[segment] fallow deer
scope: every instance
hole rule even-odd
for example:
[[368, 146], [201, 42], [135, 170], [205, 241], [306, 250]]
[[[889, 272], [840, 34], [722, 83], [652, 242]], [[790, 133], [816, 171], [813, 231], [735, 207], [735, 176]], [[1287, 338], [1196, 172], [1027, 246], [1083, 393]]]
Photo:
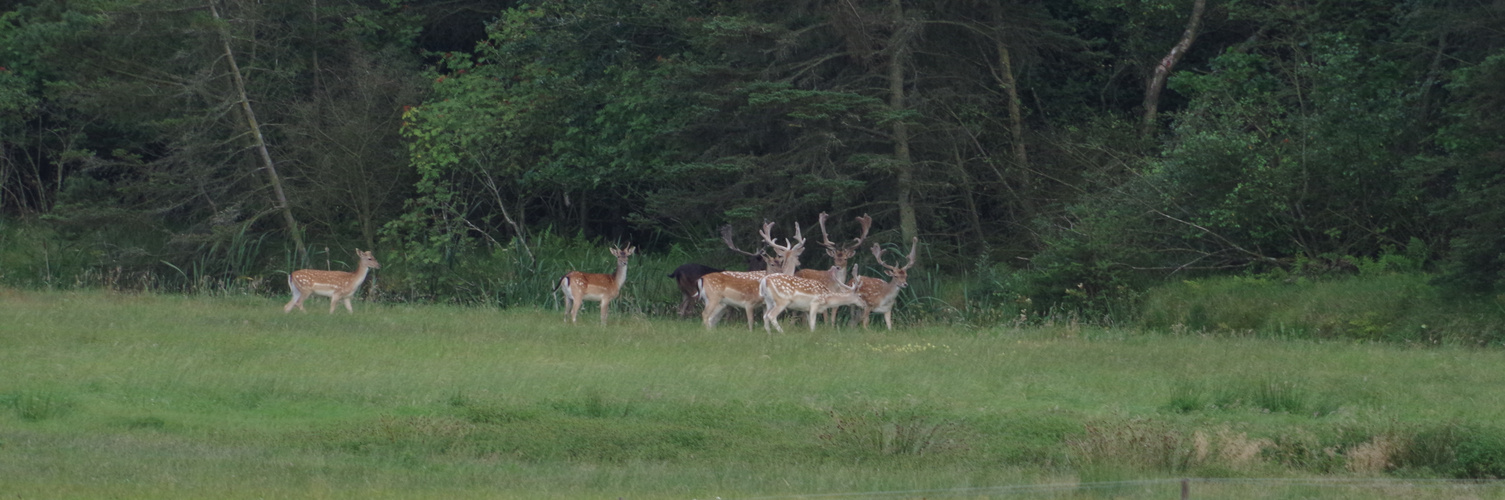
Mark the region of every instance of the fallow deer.
[[868, 277], [857, 277], [854, 285], [863, 302], [861, 306], [863, 310], [860, 314], [863, 328], [868, 329], [870, 316], [874, 312], [883, 314], [888, 329], [892, 331], [892, 313], [899, 291], [907, 285], [907, 271], [916, 263], [918, 239], [914, 237], [907, 262], [903, 267], [895, 267], [883, 261], [881, 247], [876, 243], [870, 248], [873, 254], [892, 279], [886, 282], [880, 279]]
[[809, 327], [814, 332], [818, 314], [827, 309], [847, 305], [859, 306], [864, 303], [854, 287], [845, 283], [837, 283], [833, 286], [829, 286], [823, 282], [791, 275], [768, 275], [760, 282], [759, 293], [764, 301], [764, 315], [765, 331], [769, 329], [770, 324], [782, 334], [783, 330], [777, 319], [784, 310], [798, 310], [807, 311]]
[[[696, 263], [688, 263], [678, 267], [668, 276], [675, 279], [678, 286], [682, 293], [682, 300], [678, 310], [679, 316], [683, 318], [691, 313], [695, 303], [699, 301], [698, 280], [706, 274], [725, 271], [721, 269], [715, 268]], [[761, 271], [767, 269], [767, 259], [763, 253], [767, 246], [763, 247], [755, 253], [740, 250], [732, 241], [733, 230], [732, 225], [728, 224], [721, 227], [722, 239], [729, 249], [745, 256], [747, 271]]]
[[603, 325], [607, 322], [609, 303], [619, 295], [626, 280], [628, 259], [634, 254], [635, 248], [630, 245], [623, 249], [614, 248], [610, 250], [617, 262], [615, 275], [588, 273], [572, 271], [563, 276], [558, 283], [556, 290], [564, 292], [564, 302], [568, 312], [568, 322], [577, 323], [578, 313], [585, 300], [600, 301], [600, 318]]
[[[819, 216], [819, 225], [821, 229], [823, 239], [822, 244], [825, 248], [826, 253], [833, 259], [833, 266], [827, 270], [805, 269], [798, 270], [795, 275], [804, 278], [819, 281], [834, 289], [847, 281], [848, 262], [856, 253], [869, 233], [872, 222], [871, 218], [865, 214], [856, 218], [862, 228], [861, 235], [850, 243], [839, 246], [830, 240], [825, 225], [828, 215], [823, 212]], [[827, 313], [829, 323], [834, 324], [837, 309], [833, 308]]]
[[292, 295], [290, 302], [284, 308], [284, 313], [290, 312], [295, 306], [301, 311], [306, 311], [303, 306], [303, 301], [312, 295], [329, 296], [331, 301], [329, 312], [334, 313], [337, 304], [343, 302], [348, 311], [353, 314], [351, 300], [368, 276], [370, 269], [379, 269], [380, 265], [370, 251], [355, 250], [359, 261], [356, 272], [350, 272], [304, 269], [295, 271], [289, 274], [288, 282]]
[[729, 271], [706, 274], [698, 282], [699, 294], [705, 305], [702, 314], [703, 322], [707, 329], [714, 328], [728, 304], [741, 308], [746, 312], [749, 330], [753, 328], [753, 310], [764, 303], [758, 290], [760, 280], [768, 274], [790, 274], [797, 268], [799, 255], [804, 249], [805, 240], [797, 223], [794, 240], [785, 239], [785, 245], [778, 245], [771, 236], [772, 222], [766, 222], [760, 234], [766, 243], [776, 254], [769, 262], [777, 261], [780, 266], [763, 271], [737, 272]]

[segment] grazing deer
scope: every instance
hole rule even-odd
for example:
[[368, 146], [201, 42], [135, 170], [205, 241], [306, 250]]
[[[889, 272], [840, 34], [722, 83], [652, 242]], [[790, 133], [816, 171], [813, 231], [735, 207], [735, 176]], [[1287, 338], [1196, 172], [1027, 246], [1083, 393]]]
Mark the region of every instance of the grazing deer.
[[800, 310], [807, 311], [809, 327], [814, 332], [818, 314], [827, 309], [847, 305], [859, 306], [864, 303], [854, 287], [845, 283], [837, 283], [833, 286], [829, 286], [823, 282], [791, 275], [768, 275], [759, 283], [759, 293], [764, 302], [764, 313], [765, 331], [769, 329], [770, 324], [782, 334], [783, 330], [776, 318], [785, 310]]
[[[695, 263], [688, 263], [678, 267], [668, 276], [675, 279], [678, 286], [682, 293], [682, 299], [678, 312], [681, 318], [688, 316], [692, 311], [699, 297], [698, 282], [701, 277], [707, 274], [724, 271], [723, 270]], [[722, 239], [729, 249], [746, 256], [747, 271], [761, 271], [767, 269], [768, 258], [763, 255], [766, 245], [755, 253], [747, 252], [738, 249], [732, 240], [733, 227], [729, 224], [721, 227]]]
[[760, 279], [769, 274], [791, 274], [798, 265], [799, 254], [803, 251], [805, 242], [797, 223], [794, 241], [785, 238], [785, 245], [778, 245], [771, 236], [772, 222], [766, 222], [760, 234], [769, 248], [773, 249], [775, 256], [767, 260], [780, 264], [765, 271], [736, 272], [732, 271], [713, 273], [702, 276], [697, 285], [698, 292], [705, 305], [702, 314], [703, 322], [707, 329], [714, 328], [728, 304], [741, 308], [746, 312], [749, 331], [753, 328], [753, 310], [764, 303], [758, 291]]
[[565, 306], [568, 311], [568, 321], [572, 323], [577, 322], [579, 311], [585, 300], [600, 301], [600, 315], [603, 326], [607, 322], [609, 303], [619, 295], [627, 276], [628, 259], [634, 254], [635, 248], [630, 245], [624, 249], [612, 248], [610, 251], [617, 261], [617, 267], [614, 275], [586, 273], [578, 271], [572, 271], [563, 276], [558, 283], [555, 291], [563, 291]]
[[303, 306], [303, 301], [311, 295], [318, 295], [330, 297], [330, 313], [334, 313], [337, 304], [342, 301], [349, 312], [353, 314], [351, 300], [368, 276], [370, 269], [379, 269], [380, 265], [370, 251], [355, 250], [359, 260], [356, 272], [331, 271], [306, 269], [295, 271], [289, 274], [288, 283], [293, 297], [284, 308], [284, 312], [288, 314], [295, 306], [301, 311], [306, 311]]
[[[804, 278], [819, 281], [834, 289], [847, 281], [847, 275], [848, 263], [867, 236], [871, 227], [872, 219], [865, 214], [856, 218], [861, 226], [862, 231], [860, 236], [850, 243], [839, 246], [830, 240], [825, 225], [828, 215], [823, 212], [819, 215], [819, 225], [821, 229], [823, 239], [822, 244], [825, 248], [827, 253], [833, 260], [833, 267], [827, 270], [804, 269], [797, 271], [795, 275]], [[829, 323], [834, 325], [836, 309], [832, 308], [827, 314]]]
[[888, 282], [876, 278], [864, 277], [857, 277], [854, 282], [858, 294], [861, 298], [863, 311], [860, 313], [864, 330], [868, 328], [870, 315], [875, 312], [883, 314], [888, 329], [892, 331], [892, 313], [899, 291], [907, 285], [907, 271], [916, 263], [918, 238], [914, 238], [907, 262], [903, 267], [895, 267], [883, 261], [881, 247], [875, 243], [871, 248], [872, 253], [891, 278]]

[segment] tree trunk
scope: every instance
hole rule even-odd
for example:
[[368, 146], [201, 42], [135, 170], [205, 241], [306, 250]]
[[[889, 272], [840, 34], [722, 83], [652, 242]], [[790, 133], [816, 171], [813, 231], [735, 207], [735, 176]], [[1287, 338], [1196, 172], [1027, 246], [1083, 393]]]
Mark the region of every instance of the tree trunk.
[[[222, 22], [219, 28], [224, 51], [238, 95], [239, 101], [256, 149], [273, 191], [276, 208], [281, 212], [288, 232], [294, 242], [297, 255], [297, 261], [302, 265], [306, 264], [308, 256], [299, 225], [291, 210], [280, 178], [265, 142], [259, 123], [247, 95], [243, 78], [229, 43], [230, 37]], [[209, 6], [212, 15], [218, 21], [223, 21], [212, 1]]]
[[1000, 37], [995, 42], [999, 63], [999, 72], [997, 76], [1000, 86], [1004, 89], [1007, 99], [1010, 128], [1011, 150], [1019, 181], [1019, 197], [1017, 201], [1025, 216], [1034, 216], [1032, 177], [1023, 131], [1022, 105], [1018, 93], [1017, 82], [1013, 73], [1010, 50]]
[[1155, 129], [1159, 98], [1169, 74], [1177, 63], [1184, 55], [1196, 38], [1205, 6], [1205, 0], [1194, 0], [1193, 9], [1185, 31], [1179, 41], [1155, 68], [1147, 84], [1143, 107], [1144, 111], [1141, 133], [1142, 137], [1148, 138], [1154, 133]]
[[987, 233], [983, 229], [978, 208], [975, 199], [974, 187], [975, 183], [966, 168], [966, 163], [959, 148], [953, 145], [952, 152], [961, 190], [968, 214], [971, 229], [979, 248], [986, 249], [990, 246], [986, 237]]
[[[902, 241], [908, 241], [917, 236], [918, 231], [915, 207], [912, 198], [914, 187], [914, 172], [912, 163], [907, 125], [903, 120], [895, 120], [891, 130], [895, 157], [898, 164], [896, 187]], [[901, 0], [890, 0], [893, 19], [892, 35], [889, 41], [889, 79], [890, 106], [893, 111], [900, 112], [905, 109], [905, 68], [908, 56], [907, 39], [908, 29]]]

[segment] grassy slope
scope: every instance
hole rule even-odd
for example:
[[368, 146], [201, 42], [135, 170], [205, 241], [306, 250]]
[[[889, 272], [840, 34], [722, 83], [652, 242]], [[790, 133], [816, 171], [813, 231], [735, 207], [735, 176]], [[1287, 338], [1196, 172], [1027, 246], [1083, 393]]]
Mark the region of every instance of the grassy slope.
[[[614, 314], [611, 327], [562, 325], [556, 312], [357, 304], [357, 314], [281, 313], [278, 302], [259, 298], [218, 298], [0, 291], [0, 490], [45, 496], [420, 497], [726, 497], [862, 491], [921, 490], [1185, 475], [1280, 476], [1321, 474], [1375, 476], [1346, 457], [1376, 436], [1403, 436], [1456, 424], [1495, 423], [1504, 400], [1500, 351], [1267, 340], [1153, 336], [1074, 329], [1005, 330], [801, 331], [772, 336], [728, 326], [708, 333], [695, 324]], [[1259, 439], [1268, 441], [1256, 460], [1217, 458]], [[1123, 444], [1145, 439], [1176, 442], [1169, 451], [1149, 453]], [[1195, 459], [1197, 432], [1212, 437], [1211, 453]], [[1254, 404], [1274, 389], [1287, 407]], [[1150, 465], [1170, 455], [1178, 464]], [[1439, 472], [1402, 469], [1401, 475]]]

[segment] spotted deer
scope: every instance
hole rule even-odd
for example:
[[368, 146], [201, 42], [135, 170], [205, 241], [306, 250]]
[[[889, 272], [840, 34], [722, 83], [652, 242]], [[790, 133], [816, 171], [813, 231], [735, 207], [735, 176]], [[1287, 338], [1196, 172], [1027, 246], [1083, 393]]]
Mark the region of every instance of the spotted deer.
[[[861, 235], [849, 243], [839, 246], [830, 240], [825, 224], [828, 217], [823, 211], [819, 216], [819, 224], [823, 239], [822, 243], [828, 256], [833, 259], [833, 266], [827, 270], [805, 269], [798, 270], [795, 275], [804, 278], [819, 281], [833, 288], [847, 281], [848, 263], [867, 237], [873, 220], [865, 214], [856, 218], [862, 229]], [[827, 314], [828, 323], [834, 324], [836, 311], [833, 307]]]
[[807, 311], [809, 330], [814, 331], [818, 315], [827, 309], [847, 305], [859, 306], [863, 303], [855, 288], [845, 283], [839, 283], [829, 286], [823, 282], [791, 275], [768, 275], [759, 283], [759, 295], [763, 298], [765, 331], [769, 331], [770, 324], [782, 334], [783, 330], [776, 318], [786, 310], [794, 310]]
[[630, 245], [623, 249], [615, 248], [609, 249], [617, 262], [616, 273], [611, 275], [572, 271], [563, 276], [558, 283], [556, 291], [564, 291], [564, 302], [568, 315], [567, 322], [577, 323], [579, 311], [585, 301], [600, 301], [600, 318], [603, 325], [607, 323], [609, 303], [619, 295], [627, 277], [628, 260], [635, 252], [635, 248]]
[[914, 237], [907, 262], [903, 267], [895, 267], [883, 261], [881, 247], [876, 243], [871, 247], [871, 251], [880, 264], [884, 267], [891, 280], [886, 282], [880, 279], [868, 277], [857, 277], [853, 283], [862, 301], [861, 321], [864, 329], [868, 328], [871, 313], [882, 313], [888, 328], [892, 331], [892, 313], [899, 291], [907, 285], [907, 271], [916, 263], [918, 239]]
[[288, 282], [292, 295], [290, 302], [284, 307], [284, 312], [288, 313], [295, 307], [305, 312], [302, 302], [312, 295], [317, 295], [330, 297], [330, 314], [335, 312], [337, 304], [342, 302], [348, 311], [353, 314], [351, 300], [366, 279], [371, 269], [377, 269], [381, 267], [370, 251], [355, 250], [359, 261], [356, 271], [350, 272], [304, 269], [295, 271], [289, 274]]
[[758, 292], [759, 282], [765, 276], [771, 274], [791, 274], [799, 265], [799, 255], [804, 249], [805, 242], [797, 222], [794, 240], [786, 239], [784, 245], [777, 244], [771, 235], [772, 222], [766, 222], [760, 234], [775, 254], [769, 261], [778, 263], [777, 267], [770, 265], [769, 270], [744, 272], [725, 271], [702, 276], [697, 287], [699, 294], [705, 305], [702, 315], [703, 323], [707, 329], [714, 329], [727, 305], [742, 308], [746, 314], [749, 330], [753, 328], [753, 310], [764, 303]]

